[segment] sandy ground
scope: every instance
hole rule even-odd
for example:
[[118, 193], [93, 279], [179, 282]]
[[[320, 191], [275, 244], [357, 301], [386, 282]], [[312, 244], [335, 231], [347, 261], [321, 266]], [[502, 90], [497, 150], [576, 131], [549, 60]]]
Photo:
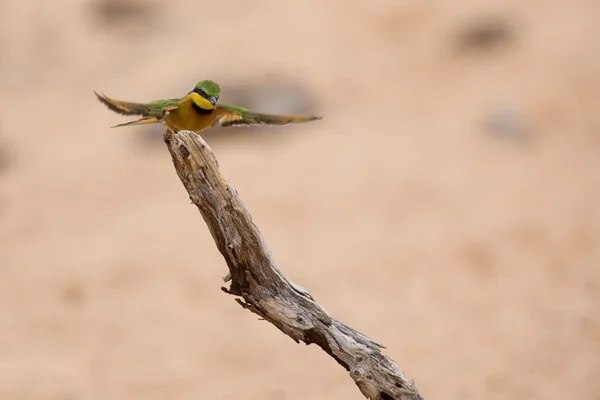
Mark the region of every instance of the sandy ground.
[[108, 128], [125, 120], [101, 106], [91, 92], [96, 89], [118, 98], [142, 101], [183, 94], [200, 79], [211, 78], [224, 83], [224, 96], [265, 111], [312, 111], [326, 116], [322, 121], [296, 127], [212, 132], [206, 135], [225, 173], [253, 213], [284, 273], [310, 290], [331, 314], [382, 343], [427, 399], [600, 399], [600, 54], [598, 50], [600, 3], [593, 0], [559, 1], [424, 2], [415, 0], [193, 1], [26, 0], [0, 2], [0, 398], [13, 400], [146, 399], [362, 399], [346, 372], [316, 347], [299, 345], [243, 309], [219, 289], [226, 268], [197, 210], [191, 205], [161, 141], [161, 129]]

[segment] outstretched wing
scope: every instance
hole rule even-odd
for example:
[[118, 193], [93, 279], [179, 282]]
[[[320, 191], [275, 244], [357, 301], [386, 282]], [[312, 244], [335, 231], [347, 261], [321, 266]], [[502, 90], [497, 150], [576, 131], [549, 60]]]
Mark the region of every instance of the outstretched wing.
[[144, 117], [152, 117], [160, 120], [169, 112], [177, 109], [180, 99], [176, 98], [164, 100], [159, 100], [148, 103], [139, 103], [123, 101], [111, 98], [105, 95], [94, 92], [100, 102], [106, 105], [110, 110], [123, 115], [140, 115]]
[[218, 112], [216, 122], [224, 127], [235, 126], [245, 126], [261, 124], [274, 125], [282, 125], [290, 123], [301, 123], [320, 119], [323, 118], [318, 116], [298, 115], [290, 115], [268, 114], [257, 113], [241, 107], [227, 104], [219, 103], [218, 108]]

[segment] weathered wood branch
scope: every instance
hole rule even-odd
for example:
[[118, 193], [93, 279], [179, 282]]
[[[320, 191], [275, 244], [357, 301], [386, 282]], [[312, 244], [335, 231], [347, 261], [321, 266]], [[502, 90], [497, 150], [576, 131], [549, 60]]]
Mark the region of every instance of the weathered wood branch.
[[355, 330], [334, 319], [313, 298], [308, 291], [293, 283], [282, 274], [272, 257], [265, 241], [236, 191], [222, 175], [215, 157], [210, 148], [199, 135], [188, 131], [181, 131], [177, 133], [167, 130], [163, 137], [171, 154], [175, 168], [192, 201], [199, 209], [215, 241], [229, 268], [229, 274], [225, 281], [231, 280], [230, 289], [223, 288], [227, 293], [237, 296], [236, 301], [243, 307], [262, 317], [298, 343], [316, 344], [346, 369], [365, 397], [374, 400], [400, 399], [405, 400], [421, 399], [413, 382], [409, 380], [395, 362], [381, 353], [382, 346]]

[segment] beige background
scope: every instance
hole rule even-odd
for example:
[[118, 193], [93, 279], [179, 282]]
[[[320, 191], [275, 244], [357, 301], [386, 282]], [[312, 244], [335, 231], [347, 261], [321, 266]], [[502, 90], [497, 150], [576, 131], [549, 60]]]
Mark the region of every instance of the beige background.
[[425, 399], [600, 399], [600, 145], [600, 3], [596, 1], [437, 1], [397, 0], [211, 1], [24, 0], [0, 2], [0, 399], [22, 400], [137, 399], [362, 399], [346, 372], [317, 348], [299, 345], [240, 307], [219, 289], [226, 268], [197, 210], [190, 203], [161, 140], [161, 128], [109, 128], [126, 119], [108, 111], [93, 98], [92, 89], [118, 98], [142, 101], [182, 95], [200, 79], [211, 78], [223, 82], [223, 97], [263, 111], [310, 111], [325, 115], [321, 122], [277, 129], [215, 131], [206, 135], [225, 173], [246, 202], [284, 272], [313, 293], [332, 315], [378, 340], [416, 383]]

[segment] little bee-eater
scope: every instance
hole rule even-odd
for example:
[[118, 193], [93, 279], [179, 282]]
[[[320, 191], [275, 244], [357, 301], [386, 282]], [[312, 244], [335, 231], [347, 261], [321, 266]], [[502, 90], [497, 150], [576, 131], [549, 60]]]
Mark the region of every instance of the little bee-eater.
[[224, 127], [235, 126], [245, 126], [259, 124], [281, 125], [289, 123], [298, 123], [321, 119], [321, 117], [313, 116], [265, 114], [254, 112], [238, 106], [220, 103], [219, 99], [221, 90], [219, 84], [210, 80], [203, 80], [198, 83], [192, 91], [182, 98], [176, 98], [153, 101], [149, 103], [137, 103], [117, 100], [95, 92], [97, 98], [111, 110], [117, 113], [125, 115], [140, 115], [141, 119], [117, 125], [115, 127], [144, 124], [163, 123], [170, 129], [176, 132], [180, 130], [188, 130], [196, 132], [202, 131], [217, 123]]

